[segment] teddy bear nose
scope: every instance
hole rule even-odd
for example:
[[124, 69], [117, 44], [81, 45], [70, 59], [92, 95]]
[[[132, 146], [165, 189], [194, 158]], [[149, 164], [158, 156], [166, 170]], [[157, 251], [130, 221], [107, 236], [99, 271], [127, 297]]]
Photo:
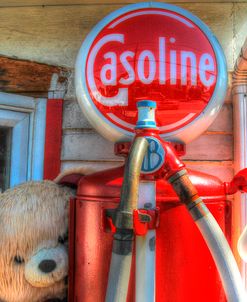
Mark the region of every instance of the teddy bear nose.
[[47, 287], [52, 285], [59, 281], [63, 282], [64, 278], [68, 275], [68, 254], [67, 250], [64, 246], [59, 244], [55, 247], [47, 248], [42, 248], [36, 251], [29, 259], [25, 264], [25, 273], [24, 271], [26, 281], [30, 283], [33, 287]]
[[50, 273], [56, 269], [57, 265], [55, 261], [51, 259], [45, 259], [40, 262], [39, 266], [38, 266], [40, 270], [44, 273]]

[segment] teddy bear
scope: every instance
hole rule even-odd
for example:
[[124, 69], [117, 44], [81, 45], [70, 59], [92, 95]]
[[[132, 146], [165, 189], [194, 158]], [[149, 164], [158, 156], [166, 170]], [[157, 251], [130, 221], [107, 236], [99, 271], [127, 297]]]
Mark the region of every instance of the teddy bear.
[[98, 166], [85, 165], [71, 168], [63, 171], [52, 181], [33, 181], [22, 184], [10, 189], [0, 194], [0, 302], [52, 302], [67, 301], [68, 254], [68, 221], [69, 201], [76, 193], [76, 189], [78, 182], [83, 176], [102, 170], [102, 167]]
[[38, 182], [28, 182], [17, 186], [6, 191], [0, 195], [0, 301], [5, 302], [34, 302], [57, 301], [66, 301], [68, 266], [68, 248], [67, 244], [68, 236], [68, 210], [70, 197], [74, 195], [74, 190], [68, 187], [62, 186], [52, 181], [40, 181]]

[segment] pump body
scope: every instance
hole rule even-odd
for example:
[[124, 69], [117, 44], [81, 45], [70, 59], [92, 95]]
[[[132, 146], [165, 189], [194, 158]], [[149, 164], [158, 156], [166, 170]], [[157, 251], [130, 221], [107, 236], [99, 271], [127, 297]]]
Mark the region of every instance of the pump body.
[[[226, 300], [223, 288], [214, 262], [208, 248], [187, 209], [180, 201], [169, 183], [163, 179], [158, 179], [155, 183], [157, 209], [159, 213], [159, 222], [155, 229], [156, 235], [156, 242], [150, 239], [150, 248], [154, 248], [156, 253], [155, 268], [155, 302], [182, 302], [213, 301], [222, 302]], [[105, 298], [109, 271], [113, 238], [111, 221], [107, 218], [106, 210], [116, 208], [120, 200], [120, 193], [123, 180], [124, 166], [119, 168], [104, 171], [82, 177], [79, 182], [76, 199], [71, 201], [70, 246], [70, 253], [69, 302], [104, 302]], [[199, 194], [214, 216], [225, 234], [229, 242], [231, 241], [230, 223], [231, 211], [231, 206], [227, 199], [225, 190], [226, 186], [217, 177], [194, 171], [189, 171], [190, 179], [197, 189]], [[127, 302], [135, 301], [135, 256], [132, 265]], [[144, 182], [150, 182], [150, 180], [142, 179], [140, 185]]]

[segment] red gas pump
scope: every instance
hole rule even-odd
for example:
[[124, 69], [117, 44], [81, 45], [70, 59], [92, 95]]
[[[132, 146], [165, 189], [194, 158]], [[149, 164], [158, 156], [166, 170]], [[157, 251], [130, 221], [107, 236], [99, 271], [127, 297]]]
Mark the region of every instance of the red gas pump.
[[[139, 201], [142, 205], [140, 210], [133, 209], [134, 213], [127, 213], [123, 223], [133, 225], [134, 232], [137, 236], [135, 255], [132, 260], [129, 245], [132, 240], [126, 230], [123, 234], [119, 234], [121, 243], [116, 249], [121, 249], [121, 245], [127, 240], [127, 247], [123, 247], [125, 253], [131, 258], [126, 261], [132, 261], [130, 279], [126, 275], [123, 283], [127, 283], [129, 287], [127, 301], [182, 301], [226, 301], [225, 295], [215, 263], [205, 242], [192, 219], [196, 221], [209, 213], [198, 196], [200, 195], [226, 235], [230, 240], [230, 223], [231, 207], [227, 200], [227, 194], [235, 193], [239, 185], [238, 181], [231, 183], [223, 183], [216, 177], [194, 171], [189, 171], [189, 177], [194, 185], [188, 179], [184, 165], [174, 154], [174, 148], [169, 144], [165, 144], [165, 155], [167, 164], [163, 165], [151, 175], [142, 174], [139, 187], [140, 191]], [[117, 231], [114, 226], [118, 222], [113, 210], [118, 207], [121, 199], [125, 200], [124, 177], [124, 166], [119, 168], [96, 173], [82, 178], [79, 183], [76, 200], [71, 203], [71, 212], [74, 213], [75, 235], [72, 245], [70, 258], [75, 260], [70, 277], [72, 282], [70, 301], [105, 301], [113, 240], [113, 233]], [[137, 137], [158, 138], [157, 130], [153, 129], [137, 131]], [[124, 154], [128, 146], [122, 144], [117, 146], [117, 152]], [[234, 267], [235, 272], [231, 276], [237, 275], [237, 283], [241, 291], [241, 280], [236, 267]], [[112, 273], [116, 284], [118, 270], [115, 266]], [[237, 300], [232, 297], [227, 301], [243, 301], [239, 295]], [[153, 186], [156, 186], [156, 196], [152, 195]], [[155, 209], [152, 203], [155, 197], [157, 203]], [[193, 212], [191, 217], [185, 206]], [[108, 298], [106, 301], [126, 301], [124, 300], [112, 300]], [[134, 195], [139, 191], [135, 188]], [[176, 194], [180, 195], [180, 201]], [[193, 187], [197, 188], [198, 192]]]
[[[231, 241], [230, 221], [231, 217], [231, 205], [227, 200], [227, 194], [233, 193], [233, 185], [224, 183], [214, 176], [194, 171], [187, 171], [178, 156], [183, 155], [184, 145], [203, 132], [214, 119], [222, 104], [227, 86], [226, 68], [223, 53], [218, 43], [207, 27], [197, 18], [186, 11], [174, 6], [157, 3], [141, 3], [124, 7], [108, 16], [98, 24], [85, 40], [79, 53], [76, 66], [76, 87], [79, 104], [91, 123], [102, 135], [116, 142], [116, 154], [127, 157], [126, 164], [119, 168], [104, 171], [83, 177], [79, 181], [76, 199], [71, 201], [70, 234], [70, 301], [85, 302], [117, 302], [134, 301], [138, 302], [167, 301], [177, 302], [184, 301], [226, 301], [225, 290], [229, 301], [245, 301], [245, 294], [236, 264], [222, 233]], [[138, 122], [136, 105], [140, 99], [145, 99], [139, 105], [139, 115]], [[154, 103], [150, 99], [157, 103], [156, 125], [154, 115]], [[208, 245], [217, 264], [217, 268], [209, 250]], [[224, 290], [219, 276], [223, 279]], [[207, 207], [217, 221], [208, 212]]]

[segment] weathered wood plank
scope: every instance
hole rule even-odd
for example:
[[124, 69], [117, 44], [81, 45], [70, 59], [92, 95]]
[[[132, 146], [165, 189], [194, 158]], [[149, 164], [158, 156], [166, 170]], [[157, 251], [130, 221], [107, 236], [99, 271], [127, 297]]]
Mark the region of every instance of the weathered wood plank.
[[[213, 175], [219, 178], [223, 181], [231, 181], [233, 177], [234, 173], [232, 165], [232, 162], [211, 162], [195, 161], [191, 162], [189, 161], [185, 161], [187, 168], [190, 169], [202, 172]], [[79, 169], [81, 167], [86, 170], [91, 170], [98, 171], [113, 168], [119, 166], [123, 164], [123, 162], [112, 162], [90, 161], [86, 162], [84, 161], [62, 161], [62, 165], [61, 167], [62, 171]]]
[[52, 66], [24, 60], [18, 60], [0, 56], [0, 91], [5, 92], [18, 93], [22, 93], [40, 95], [46, 95], [49, 90], [51, 86], [51, 82], [55, 77], [59, 85], [65, 85], [67, 79], [65, 74], [66, 72], [65, 68], [61, 68], [56, 66]]
[[105, 161], [114, 160], [119, 160], [114, 154], [114, 145], [93, 131], [91, 132], [71, 131], [66, 131], [63, 136], [62, 153], [62, 160], [101, 160]]
[[[45, 63], [59, 66], [74, 67], [76, 56], [83, 40], [95, 24], [110, 12], [122, 6], [123, 4], [81, 5], [77, 5], [33, 7], [4, 8], [0, 9], [0, 26], [1, 30], [0, 41], [0, 53], [3, 55]], [[181, 6], [189, 10], [208, 24], [221, 42], [227, 58], [230, 70], [233, 64], [232, 45], [232, 38], [233, 34], [232, 23], [232, 3], [180, 3]]]
[[211, 126], [209, 126], [208, 131], [220, 132], [224, 132], [231, 133], [233, 130], [233, 123], [232, 108], [232, 104], [225, 103], [222, 107], [222, 108], [215, 120]]
[[108, 162], [96, 161], [62, 161], [61, 164], [61, 171], [72, 170], [78, 169], [81, 167], [86, 170], [86, 169], [91, 170], [98, 171], [102, 170], [109, 169], [120, 166], [123, 164], [123, 161]]
[[[87, 120], [84, 116], [77, 102], [75, 101], [65, 101], [64, 103], [63, 124], [63, 128], [66, 129], [76, 128], [80, 129], [85, 128], [92, 128], [88, 121]], [[226, 133], [232, 132], [232, 105], [230, 104], [224, 104], [219, 114], [213, 124], [209, 127], [208, 131], [223, 132], [228, 132]]]
[[78, 128], [78, 129], [83, 128], [92, 128], [92, 127], [89, 123], [86, 118], [83, 114], [77, 102], [78, 101], [64, 101], [63, 112], [63, 129]]
[[232, 135], [224, 135], [218, 134], [212, 135], [203, 135], [187, 145], [187, 153], [184, 158], [188, 160], [214, 160], [225, 161], [233, 159], [233, 139]]
[[[64, 131], [62, 151], [62, 160], [83, 160], [92, 161], [99, 160], [103, 161], [116, 160], [120, 159], [114, 155], [114, 144], [108, 141], [93, 131], [68, 130]], [[222, 135], [218, 134], [212, 135], [203, 135], [194, 141], [187, 145], [187, 155], [182, 159], [193, 160], [212, 160], [225, 161], [232, 160], [233, 156], [232, 141], [232, 135]]]
[[227, 162], [207, 162], [195, 161], [191, 162], [189, 161], [185, 161], [187, 168], [198, 171], [213, 175], [219, 178], [223, 181], [231, 181], [233, 177], [234, 173], [233, 165], [231, 161]]

